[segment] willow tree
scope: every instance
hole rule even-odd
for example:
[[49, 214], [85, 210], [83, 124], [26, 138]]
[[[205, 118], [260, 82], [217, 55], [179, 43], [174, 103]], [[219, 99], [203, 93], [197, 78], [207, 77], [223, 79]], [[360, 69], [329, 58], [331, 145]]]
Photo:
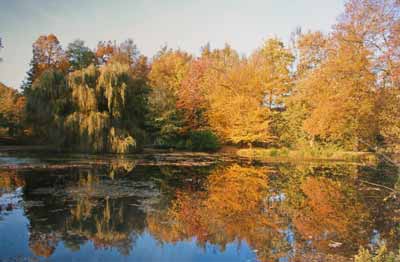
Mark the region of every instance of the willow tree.
[[139, 149], [144, 139], [144, 131], [142, 130], [147, 103], [147, 87], [142, 79], [133, 78], [130, 66], [112, 63], [100, 68], [93, 66], [71, 73], [67, 78], [59, 71], [53, 69], [44, 72], [34, 83], [30, 89], [26, 90], [27, 98], [26, 114], [28, 122], [31, 126], [35, 135], [49, 143], [64, 147], [66, 149], [75, 149], [86, 152], [102, 152], [125, 153]]
[[134, 151], [139, 149], [144, 139], [144, 133], [143, 128], [146, 111], [147, 101], [147, 88], [143, 79], [136, 79], [132, 77], [132, 73], [129, 66], [116, 63], [111, 63], [99, 68], [92, 65], [85, 69], [71, 73], [69, 77], [69, 85], [71, 90], [74, 109], [72, 113], [67, 116], [65, 123], [65, 134], [67, 138], [66, 142], [81, 151], [96, 152], [102, 152], [125, 153]]

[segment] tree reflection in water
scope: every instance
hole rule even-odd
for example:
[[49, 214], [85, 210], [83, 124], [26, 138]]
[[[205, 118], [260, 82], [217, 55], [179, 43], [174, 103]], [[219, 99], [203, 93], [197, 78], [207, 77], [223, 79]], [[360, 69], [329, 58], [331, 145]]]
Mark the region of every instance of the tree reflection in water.
[[330, 179], [325, 177], [307, 177], [302, 181], [300, 189], [302, 194], [304, 194], [304, 198], [300, 206], [294, 211], [293, 222], [294, 226], [299, 234], [306, 239], [308, 238], [314, 240], [315, 246], [319, 245], [317, 249], [329, 252], [329, 244], [333, 241], [343, 243], [341, 246], [347, 248], [351, 247], [357, 249], [359, 245], [365, 245], [371, 231], [369, 223], [369, 214], [367, 209], [363, 202], [359, 199], [359, 194], [350, 186]]
[[389, 248], [397, 248], [392, 243], [398, 243], [398, 202], [391, 200], [383, 201], [385, 192], [363, 186], [359, 181], [362, 176], [372, 180], [374, 176], [361, 167], [348, 165], [298, 164], [281, 164], [264, 167], [234, 165], [212, 169], [203, 168], [152, 167], [136, 166], [131, 162], [115, 161], [106, 167], [78, 168], [56, 171], [38, 171], [32, 172], [0, 171], [0, 206], [0, 216], [6, 212], [3, 194], [13, 192], [18, 188], [23, 187], [21, 202], [25, 215], [29, 221], [29, 247], [35, 255], [47, 258], [55, 252], [60, 242], [71, 251], [76, 251], [89, 241], [98, 249], [117, 249], [121, 255], [126, 256], [134, 252], [136, 242], [147, 231], [162, 249], [164, 244], [196, 240], [197, 246], [205, 249], [209, 244], [224, 252], [229, 243], [245, 243], [252, 248], [260, 261], [272, 261], [285, 257], [291, 261], [315, 260], [334, 261], [345, 261], [356, 253], [359, 246], [367, 246], [377, 235], [389, 243]]
[[281, 257], [289, 250], [289, 246], [284, 240], [284, 224], [281, 224], [278, 213], [270, 211], [275, 209], [269, 200], [268, 170], [264, 168], [244, 167], [234, 165], [228, 168], [215, 171], [208, 178], [205, 184], [205, 190], [198, 192], [177, 192], [176, 198], [169, 209], [163, 212], [149, 215], [147, 219], [149, 230], [158, 240], [165, 242], [173, 242], [187, 240], [195, 236], [199, 245], [204, 247], [208, 243], [219, 246], [222, 251], [225, 249], [226, 245], [234, 241], [246, 241], [252, 248], [257, 250], [260, 259]]

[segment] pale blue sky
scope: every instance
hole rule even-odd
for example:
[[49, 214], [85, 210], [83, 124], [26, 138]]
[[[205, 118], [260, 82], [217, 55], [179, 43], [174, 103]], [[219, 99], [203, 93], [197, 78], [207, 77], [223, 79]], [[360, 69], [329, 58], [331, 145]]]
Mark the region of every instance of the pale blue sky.
[[169, 47], [182, 49], [196, 54], [205, 43], [210, 42], [212, 47], [222, 47], [226, 41], [240, 53], [248, 54], [261, 45], [266, 38], [276, 36], [287, 42], [291, 33], [298, 25], [304, 29], [329, 31], [344, 7], [344, 0], [168, 0], [14, 0], [0, 0], [0, 35], [3, 39], [5, 48], [0, 53], [4, 60], [0, 65], [0, 82], [18, 88], [25, 76], [32, 53], [31, 46], [39, 35], [52, 33], [56, 34], [64, 47], [70, 42], [77, 38], [84, 40], [90, 48], [94, 48], [99, 40], [111, 40], [122, 41], [128, 38], [134, 39], [141, 52], [151, 58], [161, 46], [167, 43]]

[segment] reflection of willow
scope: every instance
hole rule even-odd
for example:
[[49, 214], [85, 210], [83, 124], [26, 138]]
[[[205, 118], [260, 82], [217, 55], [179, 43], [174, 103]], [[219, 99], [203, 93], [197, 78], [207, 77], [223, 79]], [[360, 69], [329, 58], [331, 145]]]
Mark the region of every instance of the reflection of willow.
[[[112, 199], [107, 196], [98, 199], [97, 185], [101, 183], [101, 176], [94, 175], [89, 172], [87, 175], [80, 176], [79, 182], [80, 192], [85, 192], [76, 198], [76, 206], [70, 209], [71, 215], [66, 222], [67, 230], [74, 235], [86, 238], [93, 241], [95, 247], [100, 248], [116, 247], [122, 254], [127, 255], [131, 251], [133, 232], [139, 234], [143, 232], [144, 224], [140, 219], [133, 219], [133, 216], [137, 218], [137, 214], [132, 214], [132, 208], [128, 209], [128, 203], [129, 199], [123, 198]], [[113, 179], [118, 169], [113, 168], [109, 177]]]
[[133, 235], [130, 233], [134, 232], [139, 234], [143, 232], [143, 225], [138, 225], [127, 222], [130, 217], [127, 213], [124, 203], [119, 200], [105, 199], [101, 206], [93, 204], [93, 201], [88, 198], [79, 200], [76, 207], [71, 209], [72, 216], [67, 219], [66, 223], [66, 227], [70, 234], [92, 240], [96, 248], [103, 248], [116, 247], [122, 254], [126, 255], [130, 254]]
[[226, 169], [221, 169], [214, 172], [207, 178], [204, 192], [178, 192], [176, 197], [170, 209], [162, 213], [149, 214], [147, 220], [149, 231], [162, 242], [173, 242], [185, 240], [195, 237], [198, 244], [204, 246], [208, 243], [218, 245], [223, 251], [227, 244], [236, 241], [246, 241], [252, 248], [257, 249], [259, 259], [264, 260], [280, 257], [288, 250], [281, 228], [278, 212], [269, 212], [275, 206], [268, 200], [269, 192], [267, 170], [263, 168], [246, 168], [234, 165]]
[[[34, 254], [48, 258], [54, 251], [57, 243], [57, 241], [55, 234], [49, 231], [48, 228], [43, 227], [43, 230], [40, 232], [33, 230], [29, 236], [29, 245]], [[8, 171], [1, 170], [0, 173], [0, 198], [3, 193], [11, 193], [19, 187], [24, 187], [28, 183], [24, 176], [18, 174], [16, 170]], [[0, 205], [0, 213], [2, 209]], [[32, 230], [32, 224], [31, 227]]]
[[[35, 194], [35, 181], [31, 180], [32, 188], [26, 191], [25, 200], [36, 200], [44, 201], [44, 205], [28, 207], [25, 212], [30, 220], [30, 247], [35, 254], [46, 257], [50, 256], [54, 251], [58, 241], [63, 240], [65, 246], [72, 250], [79, 250], [81, 245], [90, 239], [96, 248], [116, 248], [121, 254], [126, 255], [130, 253], [137, 235], [142, 234], [145, 228], [144, 219], [144, 212], [136, 206], [130, 206], [134, 200], [126, 191], [120, 192], [124, 187], [122, 176], [126, 174], [126, 168], [131, 171], [132, 165], [123, 165], [119, 162], [107, 168], [97, 168], [86, 170], [80, 170], [65, 176], [45, 176], [45, 181], [50, 184], [59, 184], [56, 193], [57, 197], [53, 196], [51, 191], [40, 194]], [[115, 190], [111, 190], [110, 186], [115, 186]], [[117, 180], [118, 176], [122, 181]], [[34, 194], [30, 194], [31, 189]], [[70, 203], [67, 208], [66, 203]]]
[[132, 172], [136, 165], [137, 161], [135, 161], [127, 159], [113, 159], [110, 164], [110, 168], [109, 175], [110, 178], [114, 179], [115, 176], [119, 174], [127, 174], [131, 172]]

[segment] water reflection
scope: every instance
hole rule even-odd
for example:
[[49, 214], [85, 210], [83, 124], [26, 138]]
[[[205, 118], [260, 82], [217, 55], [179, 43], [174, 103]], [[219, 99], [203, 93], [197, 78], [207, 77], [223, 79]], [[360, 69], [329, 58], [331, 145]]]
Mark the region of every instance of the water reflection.
[[[112, 165], [107, 169], [102, 168], [96, 169], [71, 171], [68, 176], [61, 174], [46, 176], [42, 177], [48, 185], [55, 185], [55, 187], [44, 187], [32, 177], [29, 178], [24, 195], [25, 200], [40, 202], [43, 204], [25, 208], [26, 215], [31, 222], [30, 229], [30, 246], [35, 255], [47, 257], [51, 255], [59, 241], [63, 241], [64, 245], [74, 251], [79, 250], [81, 245], [87, 241], [91, 241], [96, 249], [116, 248], [122, 255], [129, 255], [136, 237], [144, 232], [145, 226], [145, 210], [153, 203], [159, 201], [160, 192], [151, 181], [136, 181], [124, 178], [132, 170], [131, 166]], [[36, 182], [41, 187], [34, 186]]]
[[[399, 241], [399, 203], [392, 199], [384, 199], [388, 192], [359, 183], [361, 178], [372, 180], [377, 176], [384, 176], [382, 172], [358, 166], [326, 164], [276, 164], [269, 166], [253, 166], [234, 164], [227, 166], [193, 167], [159, 166], [139, 165], [133, 160], [117, 160], [108, 165], [50, 170], [0, 170], [0, 242], [16, 244], [15, 252], [5, 249], [5, 244], [0, 244], [0, 259], [11, 259], [22, 254], [42, 259], [69, 260], [76, 255], [91, 260], [104, 251], [117, 260], [127, 256], [144, 259], [144, 255], [158, 254], [156, 260], [177, 260], [177, 254], [187, 253], [191, 259], [198, 261], [220, 260], [301, 261], [314, 259], [322, 261], [348, 261], [357, 251], [360, 245], [365, 246], [384, 239], [390, 248], [396, 248]], [[18, 229], [28, 237], [27, 244], [7, 233], [8, 215], [21, 216], [28, 221], [27, 227]]]
[[228, 243], [235, 241], [245, 241], [256, 251], [259, 259], [263, 260], [282, 257], [290, 249], [284, 235], [284, 230], [287, 225], [281, 223], [278, 209], [271, 211], [276, 208], [269, 200], [268, 170], [264, 168], [244, 167], [234, 165], [227, 168], [214, 171], [208, 177], [203, 191], [180, 191], [176, 192], [176, 198], [168, 209], [160, 213], [150, 214], [147, 218], [150, 232], [160, 241], [169, 242], [183, 241], [195, 237], [198, 245], [203, 247], [208, 243], [218, 246], [223, 251]]

